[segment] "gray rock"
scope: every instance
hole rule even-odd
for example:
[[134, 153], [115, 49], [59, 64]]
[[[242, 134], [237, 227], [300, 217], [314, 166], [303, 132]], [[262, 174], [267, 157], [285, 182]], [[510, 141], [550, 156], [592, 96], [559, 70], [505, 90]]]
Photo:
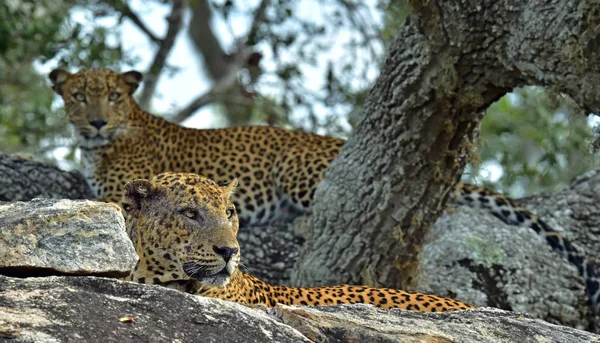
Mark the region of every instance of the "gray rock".
[[566, 342], [570, 343], [583, 342], [600, 342], [600, 336], [591, 333], [549, 323], [534, 319], [527, 315], [490, 308], [448, 313], [422, 313], [398, 310], [385, 311], [371, 305], [343, 305], [335, 307], [321, 307], [317, 308], [281, 306], [270, 311], [283, 321], [314, 341], [321, 342], [434, 342], [489, 343]]
[[[600, 342], [600, 336], [571, 328], [554, 325], [520, 314], [491, 309], [441, 314], [393, 310], [384, 311], [368, 305], [346, 305], [334, 307], [296, 307], [280, 306], [267, 311], [249, 308], [232, 302], [195, 296], [158, 286], [139, 284], [98, 277], [53, 277], [20, 279], [0, 276], [0, 341], [45, 343], [50, 342], [301, 342], [559, 342]], [[133, 322], [122, 322], [118, 319], [125, 317], [133, 318]]]
[[123, 215], [116, 205], [83, 200], [75, 201], [69, 200], [35, 199], [29, 202], [0, 203], [0, 266], [2, 274], [31, 276], [53, 274], [97, 275], [112, 276], [126, 276], [135, 265], [137, 258], [134, 248], [125, 231]]
[[[506, 225], [485, 211], [461, 207], [448, 210], [432, 227], [421, 255], [419, 290], [456, 298], [480, 306], [490, 306], [527, 313], [550, 322], [571, 326], [596, 332], [600, 331], [600, 317], [592, 314], [588, 304], [584, 282], [574, 267], [552, 250], [544, 240], [530, 229]], [[565, 190], [551, 195], [531, 197], [519, 201], [566, 237], [592, 261], [597, 258], [600, 245], [599, 233], [600, 211], [600, 169], [583, 174]]]
[[[588, 306], [584, 282], [574, 267], [552, 250], [545, 241], [528, 228], [509, 226], [483, 211], [463, 207], [459, 211], [451, 211], [440, 217], [431, 230], [421, 255], [419, 290], [455, 298], [479, 306], [490, 306], [529, 314], [557, 324], [567, 325], [588, 330], [596, 324]], [[472, 218], [479, 218], [475, 223]]]
[[559, 232], [592, 259], [599, 260], [600, 242], [600, 200], [600, 170], [592, 170], [580, 176], [566, 189], [558, 193], [538, 195], [521, 199], [524, 204], [543, 219], [553, 228]]
[[305, 239], [294, 234], [294, 229], [293, 225], [283, 222], [274, 222], [267, 226], [257, 226], [241, 228], [238, 235], [238, 240], [242, 249], [242, 261], [244, 270], [251, 273], [265, 281], [270, 283], [281, 284], [289, 284], [289, 280], [291, 271], [289, 268], [298, 257], [300, 249]]
[[13, 155], [6, 155], [0, 151], [0, 201], [26, 201], [36, 198], [58, 198], [81, 199], [92, 199], [92, 193], [87, 184], [83, 175], [77, 171], [64, 171], [54, 166], [21, 156], [17, 154]]
[[[11, 337], [10, 342], [84, 342], [88, 343], [101, 342], [255, 342], [311, 342], [294, 329], [279, 322], [262, 311], [225, 301], [195, 296], [158, 286], [138, 284], [103, 278], [89, 277], [56, 277], [17, 279], [0, 276], [0, 337]], [[134, 321], [129, 323], [118, 321], [124, 316], [131, 316]]]

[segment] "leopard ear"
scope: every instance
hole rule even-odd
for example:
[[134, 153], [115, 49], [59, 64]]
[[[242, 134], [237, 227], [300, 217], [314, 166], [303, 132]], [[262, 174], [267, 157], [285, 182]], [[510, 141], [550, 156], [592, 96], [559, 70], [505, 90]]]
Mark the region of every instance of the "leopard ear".
[[137, 71], [133, 70], [120, 74], [120, 75], [123, 80], [129, 87], [129, 92], [128, 92], [131, 96], [135, 91], [139, 86], [143, 79], [143, 74]]
[[142, 202], [156, 192], [156, 187], [149, 181], [145, 179], [136, 179], [138, 180], [131, 181], [125, 184], [124, 188], [125, 190], [125, 194], [123, 200], [123, 208], [126, 212], [131, 214], [136, 211], [140, 210]]
[[234, 194], [236, 189], [238, 185], [238, 181], [237, 178], [234, 178], [231, 182], [224, 186], [226, 193], [230, 198], [232, 194]]
[[61, 68], [57, 68], [52, 71], [48, 76], [53, 85], [52, 88], [56, 93], [62, 96], [63, 94], [63, 87], [65, 83], [69, 76], [73, 75], [66, 70]]

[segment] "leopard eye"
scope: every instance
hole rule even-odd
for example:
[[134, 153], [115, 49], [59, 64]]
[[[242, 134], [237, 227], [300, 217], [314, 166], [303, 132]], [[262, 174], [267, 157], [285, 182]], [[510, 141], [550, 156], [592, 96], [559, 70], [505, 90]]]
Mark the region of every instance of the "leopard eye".
[[110, 102], [111, 101], [114, 101], [120, 98], [121, 94], [122, 93], [113, 92], [111, 93], [110, 93], [108, 98]]
[[233, 209], [228, 209], [226, 212], [227, 218], [230, 219], [232, 218], [235, 213], [235, 210]]
[[77, 101], [81, 102], [85, 102], [86, 100], [86, 98], [84, 94], [80, 92], [77, 92], [72, 95]]
[[195, 219], [197, 215], [197, 212], [193, 210], [189, 209], [182, 211], [182, 214], [191, 219]]
[[193, 209], [184, 209], [180, 211], [181, 214], [190, 219], [197, 221], [202, 221], [203, 219], [199, 214], [197, 210]]

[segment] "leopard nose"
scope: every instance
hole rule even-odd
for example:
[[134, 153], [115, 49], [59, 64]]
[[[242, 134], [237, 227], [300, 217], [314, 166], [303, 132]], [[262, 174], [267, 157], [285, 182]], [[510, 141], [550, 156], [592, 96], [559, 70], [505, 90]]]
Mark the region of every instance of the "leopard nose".
[[217, 247], [215, 244], [212, 249], [218, 254], [222, 256], [226, 264], [230, 259], [237, 254], [239, 250], [238, 248], [224, 247]]
[[104, 126], [108, 123], [107, 122], [103, 120], [94, 120], [89, 122], [91, 126], [92, 126], [98, 129], [99, 130]]

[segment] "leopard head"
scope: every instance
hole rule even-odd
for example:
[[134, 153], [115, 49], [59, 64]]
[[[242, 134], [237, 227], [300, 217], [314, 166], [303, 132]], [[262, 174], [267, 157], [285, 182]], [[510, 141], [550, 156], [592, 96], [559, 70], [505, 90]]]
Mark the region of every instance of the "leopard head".
[[142, 80], [142, 74], [136, 71], [131, 71], [123, 73], [118, 73], [106, 68], [85, 69], [73, 74], [63, 69], [55, 69], [49, 75], [53, 90], [62, 97], [68, 119], [75, 127], [80, 146], [84, 148], [94, 148], [107, 145], [112, 140], [126, 133], [127, 125], [134, 107], [137, 106], [133, 100], [132, 95]]
[[237, 236], [239, 224], [235, 208], [230, 198], [237, 184], [237, 179], [225, 186], [219, 186], [214, 181], [195, 174], [183, 173], [163, 173], [150, 180], [135, 180], [126, 184], [123, 208], [128, 214], [127, 223], [129, 232], [137, 235], [137, 245], [136, 250], [140, 259], [131, 277], [133, 281], [164, 284], [189, 280], [194, 280], [207, 287], [223, 287], [229, 283], [231, 277], [238, 268], [240, 256]]

